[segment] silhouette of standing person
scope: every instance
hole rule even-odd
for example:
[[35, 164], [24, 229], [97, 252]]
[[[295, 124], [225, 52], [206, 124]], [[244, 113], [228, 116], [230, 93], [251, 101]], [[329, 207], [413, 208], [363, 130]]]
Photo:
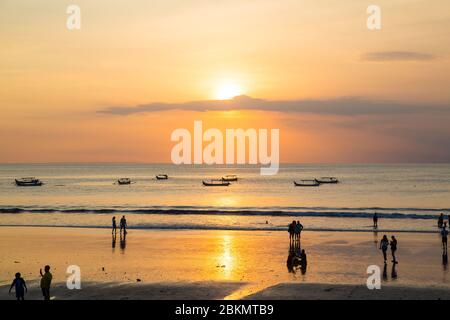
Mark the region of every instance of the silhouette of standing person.
[[44, 269], [45, 273], [42, 273], [42, 269], [40, 269], [41, 280], [40, 285], [42, 291], [43, 297], [44, 295], [44, 300], [50, 300], [50, 287], [52, 279], [52, 275], [50, 272], [50, 266], [48, 265], [46, 265]]
[[385, 234], [380, 242], [380, 247], [379, 247], [382, 251], [384, 259], [384, 262], [386, 265], [387, 261], [387, 252], [389, 244], [388, 238]]
[[290, 238], [291, 243], [294, 239], [295, 235], [295, 227], [296, 225], [294, 220], [290, 225], [289, 223], [288, 230]]
[[390, 243], [391, 251], [393, 260], [391, 261], [395, 264], [397, 264], [398, 263], [395, 255], [397, 249], [397, 245], [398, 243], [396, 238], [394, 237], [396, 236], [392, 236], [391, 239], [392, 239]]
[[376, 229], [378, 228], [378, 214], [375, 212], [373, 216], [373, 228]]
[[297, 238], [297, 240], [300, 240], [301, 236], [301, 233], [304, 227], [303, 226], [300, 222], [301, 221], [297, 221], [295, 227], [296, 234]]
[[12, 283], [9, 290], [9, 293], [11, 293], [12, 288], [15, 287], [15, 292], [17, 300], [25, 300], [24, 297], [26, 291], [27, 293], [27, 287], [25, 281], [21, 276], [21, 272], [20, 274], [19, 272], [15, 274], [15, 278]]
[[448, 235], [449, 233], [446, 228], [447, 224], [445, 222], [441, 231], [442, 243], [442, 245], [444, 252], [447, 252]]
[[120, 221], [120, 233], [122, 233], [122, 230], [125, 235], [127, 232], [126, 230], [127, 226], [127, 222], [125, 216], [122, 216], [121, 220]]
[[116, 218], [115, 215], [112, 219], [112, 233], [114, 233], [114, 235], [117, 231]]

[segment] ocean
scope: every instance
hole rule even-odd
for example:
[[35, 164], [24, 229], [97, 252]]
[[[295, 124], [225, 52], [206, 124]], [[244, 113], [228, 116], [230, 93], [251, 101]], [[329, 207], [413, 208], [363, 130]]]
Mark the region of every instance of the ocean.
[[[380, 216], [379, 231], [437, 232], [436, 221], [439, 213], [450, 214], [450, 164], [327, 165], [281, 164], [278, 176], [261, 176], [258, 166], [177, 166], [169, 164], [9, 164], [0, 166], [0, 226], [44, 226], [98, 228], [109, 228], [112, 216], [126, 215], [130, 228], [149, 229], [181, 229], [260, 230], [283, 231], [292, 220], [300, 220], [307, 230], [338, 231], [373, 231], [371, 217], [375, 211]], [[339, 184], [316, 187], [294, 187], [293, 180], [320, 178], [325, 176], [333, 176], [341, 180]], [[203, 187], [202, 179], [219, 178], [227, 174], [236, 174], [240, 179], [227, 187]], [[40, 187], [16, 187], [13, 179], [30, 176], [41, 179], [45, 184]], [[117, 179], [127, 177], [134, 182], [130, 185], [117, 185]], [[170, 175], [168, 180], [156, 180], [154, 175], [164, 173]]]

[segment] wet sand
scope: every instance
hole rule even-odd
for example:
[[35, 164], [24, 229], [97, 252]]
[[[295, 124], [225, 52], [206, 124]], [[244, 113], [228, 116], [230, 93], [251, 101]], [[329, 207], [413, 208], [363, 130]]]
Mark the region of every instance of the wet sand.
[[[245, 299], [356, 299], [385, 298], [420, 299], [426, 297], [430, 299], [449, 299], [450, 279], [447, 268], [443, 265], [440, 238], [438, 234], [402, 233], [397, 235], [399, 243], [398, 257], [399, 263], [394, 271], [389, 260], [381, 290], [368, 290], [366, 286], [368, 265], [378, 265], [383, 272], [383, 263], [381, 253], [376, 246], [383, 234], [360, 232], [303, 232], [301, 246], [308, 253], [308, 267], [304, 275], [299, 269], [289, 273], [286, 262], [289, 252], [289, 241], [287, 232], [247, 231], [184, 231], [131, 230], [124, 241], [117, 235], [115, 242], [109, 231], [104, 229], [13, 227], [0, 227], [0, 299], [14, 299], [14, 294], [7, 295], [7, 289], [16, 272], [20, 271], [30, 287], [29, 299], [41, 299], [38, 287], [39, 269], [46, 264], [51, 265], [54, 278], [54, 288], [51, 295], [56, 299]], [[65, 286], [68, 265], [77, 265], [81, 268], [82, 290], [68, 290]]]

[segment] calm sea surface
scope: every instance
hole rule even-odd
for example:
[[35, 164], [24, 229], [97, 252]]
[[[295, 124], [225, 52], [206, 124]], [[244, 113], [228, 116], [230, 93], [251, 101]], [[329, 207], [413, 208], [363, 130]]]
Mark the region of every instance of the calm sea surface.
[[[109, 227], [111, 216], [126, 215], [131, 228], [208, 229], [282, 230], [292, 219], [301, 220], [308, 230], [349, 230], [370, 231], [371, 215], [377, 211], [381, 218], [379, 229], [428, 232], [435, 231], [436, 217], [441, 211], [450, 215], [450, 165], [282, 165], [277, 176], [261, 176], [258, 167], [242, 167], [151, 165], [124, 165], [100, 164], [86, 165], [41, 164], [37, 165], [0, 165], [0, 225], [27, 225], [93, 227]], [[335, 176], [342, 182], [336, 185], [322, 185], [317, 188], [294, 187], [293, 180], [318, 178], [325, 176]], [[217, 178], [227, 174], [237, 174], [240, 180], [228, 187], [203, 187], [202, 179]], [[28, 176], [39, 178], [45, 183], [42, 187], [16, 187], [13, 179]], [[120, 177], [132, 178], [133, 184], [124, 187], [114, 183]], [[170, 178], [166, 181], [155, 180], [155, 174], [166, 173]]]

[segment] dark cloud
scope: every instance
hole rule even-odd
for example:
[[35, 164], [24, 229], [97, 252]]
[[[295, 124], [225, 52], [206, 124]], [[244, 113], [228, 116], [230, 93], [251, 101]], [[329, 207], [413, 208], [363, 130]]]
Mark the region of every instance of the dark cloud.
[[373, 61], [377, 62], [388, 61], [427, 61], [437, 59], [434, 55], [426, 53], [406, 51], [381, 51], [379, 52], [369, 52], [362, 55], [362, 60], [367, 61]]
[[197, 101], [182, 103], [151, 103], [127, 107], [114, 106], [105, 108], [98, 111], [99, 113], [117, 115], [126, 115], [174, 110], [180, 110], [201, 112], [210, 111], [245, 110], [251, 110], [268, 111], [290, 113], [305, 113], [329, 115], [354, 116], [355, 115], [387, 115], [406, 114], [429, 113], [441, 112], [450, 113], [450, 106], [444, 105], [427, 105], [409, 104], [387, 101], [366, 99], [354, 97], [348, 97], [325, 100], [286, 100], [272, 101], [260, 99], [256, 99], [246, 96], [239, 96], [229, 100], [219, 100]]

